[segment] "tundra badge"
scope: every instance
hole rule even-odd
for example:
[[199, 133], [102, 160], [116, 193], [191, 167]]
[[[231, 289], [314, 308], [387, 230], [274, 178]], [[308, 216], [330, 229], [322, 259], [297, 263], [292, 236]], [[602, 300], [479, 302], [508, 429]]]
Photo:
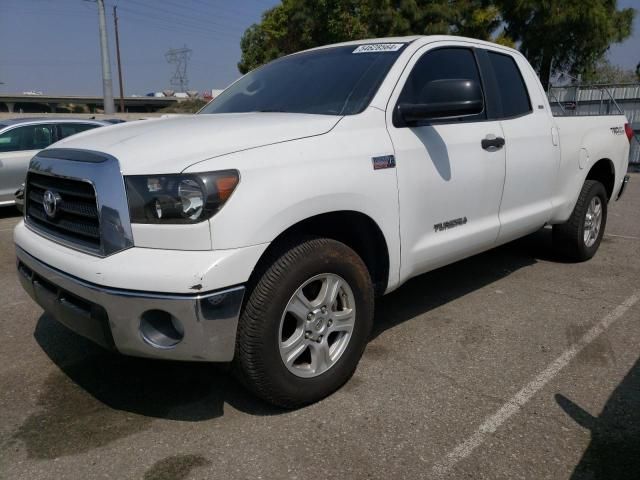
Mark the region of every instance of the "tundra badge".
[[439, 232], [460, 226], [465, 225], [468, 221], [466, 216], [464, 217], [458, 218], [451, 220], [439, 223], [434, 225], [434, 231]]

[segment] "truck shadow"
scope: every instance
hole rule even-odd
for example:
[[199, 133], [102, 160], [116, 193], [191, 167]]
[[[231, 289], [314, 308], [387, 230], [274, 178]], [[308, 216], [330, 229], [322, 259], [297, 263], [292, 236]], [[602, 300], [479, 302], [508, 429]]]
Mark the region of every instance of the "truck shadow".
[[[136, 414], [150, 419], [159, 418], [183, 421], [203, 421], [223, 416], [225, 402], [240, 411], [254, 415], [276, 415], [286, 411], [271, 406], [257, 399], [243, 389], [228, 372], [228, 365], [219, 365], [149, 360], [122, 356], [110, 353], [68, 330], [44, 313], [39, 319], [34, 336], [41, 348], [60, 369], [43, 386], [40, 403], [50, 421], [52, 416], [64, 420], [85, 402], [88, 411], [97, 408], [96, 402], [115, 411]], [[550, 231], [542, 230], [530, 237], [416, 278], [389, 296], [378, 301], [373, 338], [385, 330], [467, 294], [508, 275], [516, 270], [535, 263], [538, 258], [549, 258], [551, 254]], [[76, 398], [75, 402], [68, 402], [68, 396]]]
[[7, 207], [1, 207], [0, 210], [0, 219], [10, 218], [14, 218], [22, 216], [22, 213], [14, 206], [9, 206]]
[[640, 359], [638, 359], [622, 381], [612, 393], [599, 416], [593, 416], [562, 394], [556, 394], [555, 399], [564, 412], [579, 425], [591, 432], [591, 442], [571, 476], [571, 480], [612, 479], [637, 478], [640, 470]]
[[281, 410], [250, 397], [228, 372], [228, 365], [196, 362], [176, 362], [129, 357], [109, 352], [72, 332], [44, 313], [38, 321], [34, 335], [36, 340], [49, 357], [69, 379], [104, 404], [114, 409], [152, 417], [184, 421], [200, 421], [222, 416], [225, 401], [237, 409], [255, 415], [279, 414]]
[[376, 305], [376, 316], [372, 336], [372, 340], [388, 329], [479, 289], [501, 279], [522, 268], [535, 264], [538, 260], [563, 261], [552, 249], [551, 229], [541, 229], [533, 234], [497, 248], [414, 278], [397, 290], [379, 300]]

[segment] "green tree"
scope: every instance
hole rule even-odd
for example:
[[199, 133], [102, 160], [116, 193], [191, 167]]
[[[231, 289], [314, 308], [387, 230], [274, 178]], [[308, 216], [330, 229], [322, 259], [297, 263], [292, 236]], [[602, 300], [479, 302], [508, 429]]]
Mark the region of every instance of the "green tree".
[[593, 68], [588, 69], [582, 76], [582, 81], [585, 83], [599, 84], [606, 83], [633, 83], [637, 81], [637, 73], [629, 69], [628, 70], [612, 64], [607, 60], [603, 58], [596, 63]]
[[[387, 36], [422, 34], [454, 34], [489, 40], [501, 23], [500, 12], [492, 2], [487, 0], [284, 0], [280, 4], [264, 12], [261, 22], [246, 29], [241, 41], [242, 58], [238, 65], [240, 72], [244, 73], [280, 56], [316, 46], [344, 41]], [[500, 41], [508, 44], [510, 40], [500, 37]]]
[[519, 48], [537, 70], [544, 87], [548, 87], [550, 77], [554, 73], [564, 71], [576, 76], [594, 69], [597, 62], [602, 59], [611, 44], [623, 41], [630, 36], [635, 9], [630, 8], [618, 10], [616, 0], [498, 0], [506, 26], [505, 32], [508, 37], [519, 43]]

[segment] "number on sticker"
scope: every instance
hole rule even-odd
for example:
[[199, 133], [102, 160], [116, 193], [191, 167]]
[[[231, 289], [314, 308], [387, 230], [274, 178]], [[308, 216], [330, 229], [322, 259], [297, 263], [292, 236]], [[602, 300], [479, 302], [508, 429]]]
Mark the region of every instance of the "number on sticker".
[[404, 45], [401, 43], [380, 43], [376, 44], [366, 44], [358, 46], [352, 53], [366, 53], [387, 52], [391, 52], [399, 50]]

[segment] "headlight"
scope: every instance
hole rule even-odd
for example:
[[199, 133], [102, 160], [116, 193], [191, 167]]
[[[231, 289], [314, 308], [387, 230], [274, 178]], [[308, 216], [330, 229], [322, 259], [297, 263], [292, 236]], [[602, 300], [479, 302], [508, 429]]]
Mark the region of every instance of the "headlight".
[[211, 218], [224, 204], [233, 192], [239, 181], [239, 174], [235, 169], [215, 172], [194, 174], [161, 175], [139, 176], [124, 176], [131, 220], [132, 223], [162, 223], [183, 224], [196, 223]]

